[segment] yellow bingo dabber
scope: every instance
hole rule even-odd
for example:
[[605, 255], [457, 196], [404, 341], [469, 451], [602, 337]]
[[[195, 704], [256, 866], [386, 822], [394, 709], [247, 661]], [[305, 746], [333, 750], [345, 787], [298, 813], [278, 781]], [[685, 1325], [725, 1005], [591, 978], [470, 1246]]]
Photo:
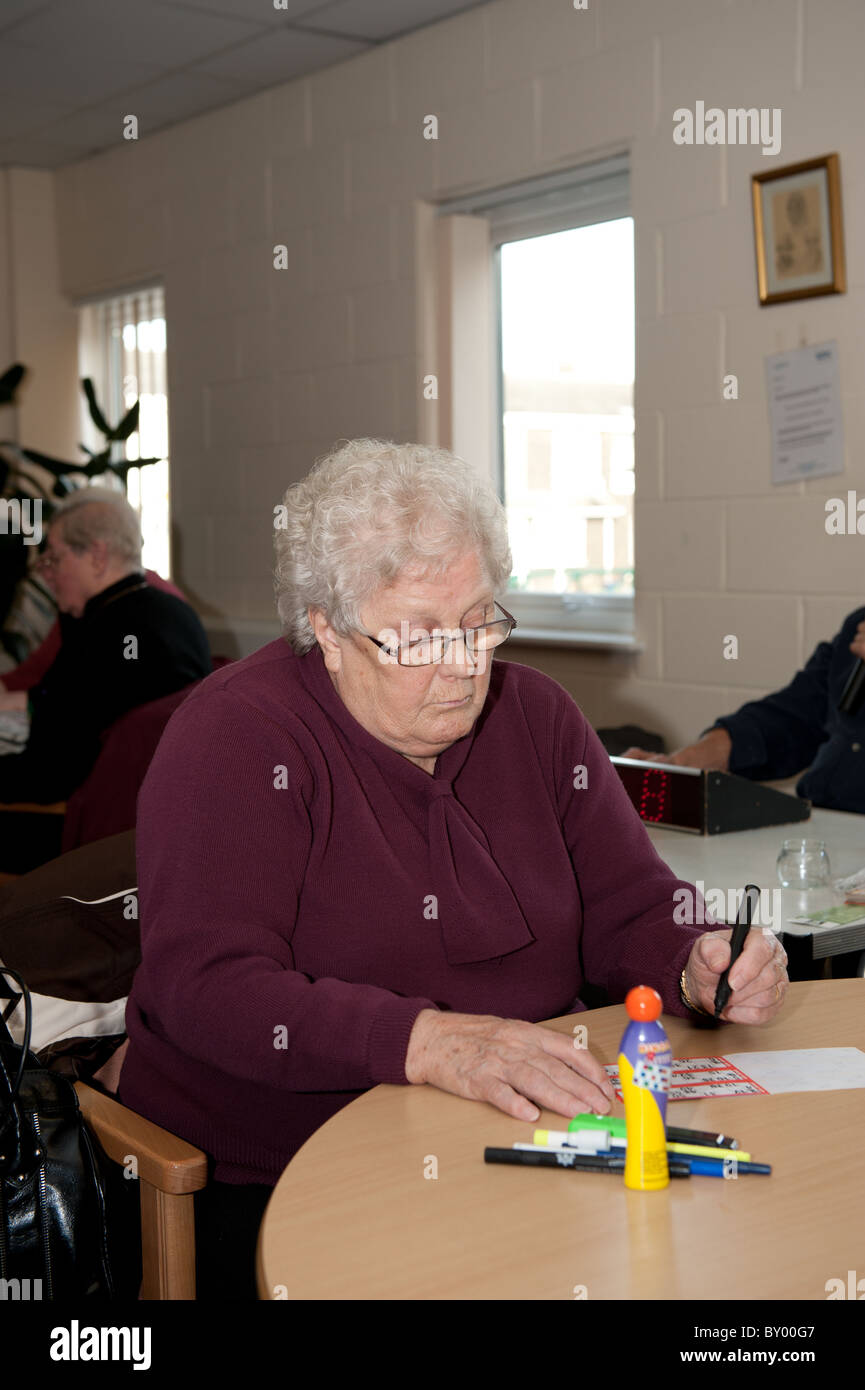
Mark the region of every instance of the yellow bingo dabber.
[[662, 1010], [662, 998], [652, 987], [639, 986], [630, 990], [624, 1002], [630, 1020], [622, 1039], [618, 1056], [619, 1076], [624, 1099], [627, 1139], [624, 1181], [626, 1187], [645, 1191], [661, 1189], [669, 1185], [665, 1122], [667, 1097], [672, 1071], [672, 1053], [669, 1040], [658, 1020]]

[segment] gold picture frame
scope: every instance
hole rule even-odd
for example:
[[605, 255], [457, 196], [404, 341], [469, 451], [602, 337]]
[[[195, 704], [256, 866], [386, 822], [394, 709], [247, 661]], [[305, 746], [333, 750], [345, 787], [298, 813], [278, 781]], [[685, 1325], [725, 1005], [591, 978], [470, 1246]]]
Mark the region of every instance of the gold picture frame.
[[752, 176], [752, 192], [759, 300], [764, 305], [829, 294], [847, 292], [842, 219], [839, 156], [835, 153]]

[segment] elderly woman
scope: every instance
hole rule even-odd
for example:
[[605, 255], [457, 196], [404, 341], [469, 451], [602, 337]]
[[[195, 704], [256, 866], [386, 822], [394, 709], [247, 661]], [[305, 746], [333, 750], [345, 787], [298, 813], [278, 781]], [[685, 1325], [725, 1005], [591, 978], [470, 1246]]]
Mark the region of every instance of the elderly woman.
[[[234, 1220], [239, 1244], [225, 1252], [251, 1284], [257, 1217], [287, 1162], [314, 1130], [360, 1092], [379, 1083], [428, 1083], [531, 1123], [543, 1106], [564, 1117], [609, 1110], [614, 1093], [598, 1060], [536, 1021], [584, 1008], [579, 995], [588, 980], [619, 1001], [635, 983], [654, 985], [671, 1014], [711, 1011], [718, 978], [729, 961], [728, 931], [676, 925], [673, 894], [684, 886], [659, 859], [596, 735], [564, 689], [534, 669], [492, 659], [515, 623], [495, 599], [509, 578], [510, 558], [502, 506], [465, 464], [442, 450], [357, 439], [337, 449], [287, 492], [276, 519], [276, 592], [285, 637], [205, 680], [172, 717], [140, 794], [138, 840], [143, 956], [126, 1013], [130, 1043], [118, 1090], [122, 1101], [203, 1148], [213, 1159], [212, 1220], [225, 1236]], [[753, 932], [732, 972], [726, 1019], [761, 1024], [779, 1009], [786, 984], [785, 955], [774, 937]]]

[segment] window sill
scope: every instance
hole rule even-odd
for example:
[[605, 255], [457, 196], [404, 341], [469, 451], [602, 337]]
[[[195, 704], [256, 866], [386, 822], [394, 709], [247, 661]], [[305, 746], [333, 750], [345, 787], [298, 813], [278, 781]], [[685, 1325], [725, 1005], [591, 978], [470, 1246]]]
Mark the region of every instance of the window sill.
[[638, 654], [644, 650], [644, 644], [637, 641], [632, 634], [609, 632], [520, 626], [512, 633], [508, 646], [520, 645], [543, 646], [563, 648], [604, 650]]

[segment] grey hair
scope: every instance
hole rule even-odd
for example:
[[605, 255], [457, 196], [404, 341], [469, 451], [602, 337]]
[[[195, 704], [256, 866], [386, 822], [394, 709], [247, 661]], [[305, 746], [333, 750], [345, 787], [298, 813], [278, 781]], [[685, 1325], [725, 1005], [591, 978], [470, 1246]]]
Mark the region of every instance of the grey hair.
[[90, 486], [76, 490], [56, 508], [49, 522], [52, 528], [60, 524], [59, 533], [63, 542], [73, 550], [80, 552], [86, 550], [97, 541], [103, 541], [116, 562], [140, 568], [142, 539], [139, 517], [122, 492], [105, 487]]
[[474, 549], [495, 593], [504, 589], [512, 567], [504, 508], [492, 488], [462, 460], [443, 448], [363, 438], [340, 442], [301, 481], [287, 489], [275, 525], [274, 591], [283, 634], [299, 655], [316, 645], [307, 610], [320, 609], [337, 632], [344, 636], [361, 627], [360, 608], [374, 591], [407, 570], [434, 576], [444, 573], [453, 560]]

